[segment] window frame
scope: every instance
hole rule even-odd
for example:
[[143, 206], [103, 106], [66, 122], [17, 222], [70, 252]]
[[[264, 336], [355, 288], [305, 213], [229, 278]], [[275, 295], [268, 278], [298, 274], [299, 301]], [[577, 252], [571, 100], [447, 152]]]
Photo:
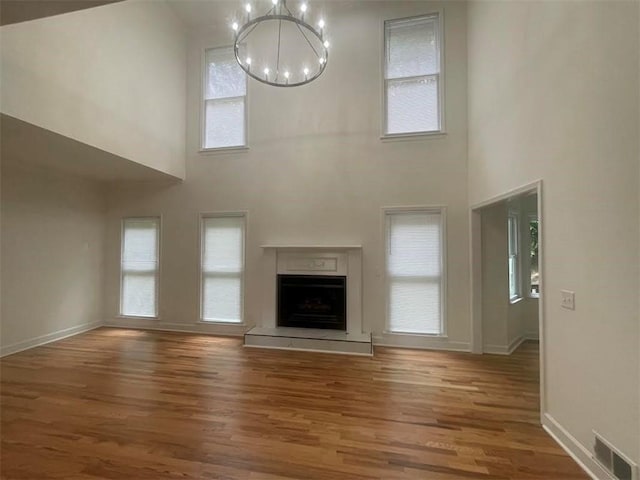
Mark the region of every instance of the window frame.
[[[246, 274], [246, 252], [248, 225], [248, 211], [224, 211], [220, 212], [212, 212], [200, 213], [198, 217], [199, 221], [199, 250], [198, 267], [199, 289], [199, 311], [197, 323], [201, 324], [212, 325], [240, 326], [246, 325], [245, 314], [245, 296]], [[204, 279], [205, 273], [202, 267], [204, 256], [204, 248], [205, 244], [204, 239], [204, 220], [210, 218], [226, 218], [229, 217], [238, 217], [243, 219], [242, 267], [242, 271], [240, 275], [240, 322], [233, 322], [217, 320], [204, 320]]]
[[[121, 246], [120, 253], [120, 277], [119, 300], [119, 309], [118, 318], [146, 319], [151, 320], [158, 320], [160, 316], [159, 306], [161, 270], [162, 248], [161, 236], [162, 230], [162, 215], [148, 215], [146, 216], [129, 216], [121, 218], [120, 239]], [[132, 315], [123, 313], [123, 298], [124, 272], [123, 266], [124, 250], [124, 238], [126, 221], [131, 220], [150, 220], [150, 218], [157, 221], [156, 239], [157, 251], [155, 277], [155, 303], [154, 301], [155, 316]]]
[[[400, 140], [408, 138], [423, 137], [446, 135], [445, 108], [445, 54], [444, 9], [436, 9], [417, 15], [399, 18], [386, 19], [382, 20], [381, 33], [382, 52], [380, 65], [381, 73], [381, 134], [380, 136], [381, 140]], [[438, 80], [438, 112], [439, 128], [438, 130], [395, 133], [387, 133], [388, 128], [387, 89], [388, 81], [386, 73], [387, 67], [387, 43], [386, 28], [388, 23], [407, 21], [437, 16], [439, 52], [439, 61], [438, 66], [439, 70], [437, 74]], [[404, 77], [391, 80], [399, 80], [434, 76], [433, 74], [414, 77]]]
[[214, 47], [206, 47], [202, 48], [201, 53], [200, 65], [201, 71], [200, 80], [201, 84], [200, 93], [200, 135], [198, 152], [202, 154], [221, 153], [237, 151], [245, 151], [249, 149], [249, 110], [248, 106], [249, 102], [249, 85], [248, 76], [243, 72], [245, 80], [245, 96], [227, 97], [220, 99], [216, 99], [223, 101], [244, 98], [244, 109], [243, 113], [244, 131], [244, 144], [235, 146], [209, 147], [205, 147], [206, 127], [206, 109], [207, 101], [206, 97], [207, 75], [207, 51], [214, 50], [230, 49], [233, 54], [234, 50], [233, 45], [223, 45]]
[[[406, 206], [382, 207], [382, 218], [381, 225], [383, 265], [384, 270], [383, 277], [385, 312], [385, 317], [384, 334], [403, 336], [428, 337], [433, 338], [447, 338], [447, 277], [447, 207], [443, 205], [427, 205], [423, 206]], [[431, 214], [436, 213], [440, 215], [441, 235], [441, 250], [440, 255], [441, 267], [440, 290], [441, 294], [440, 315], [440, 333], [433, 333], [406, 332], [398, 330], [391, 330], [390, 325], [390, 290], [391, 278], [388, 271], [389, 227], [388, 222], [390, 215], [399, 214], [411, 214], [413, 213], [424, 213]]]
[[[521, 255], [522, 247], [521, 238], [522, 236], [520, 231], [521, 225], [519, 212], [511, 211], [507, 213], [507, 241], [508, 281], [508, 294], [510, 305], [518, 302], [523, 299], [522, 290], [522, 259]], [[511, 290], [511, 284], [509, 276], [509, 264], [513, 255], [514, 261], [515, 291], [513, 296]], [[515, 222], [515, 226], [513, 230], [515, 233], [515, 241], [513, 242], [515, 249], [515, 254], [511, 254], [511, 228], [510, 224], [513, 219]]]

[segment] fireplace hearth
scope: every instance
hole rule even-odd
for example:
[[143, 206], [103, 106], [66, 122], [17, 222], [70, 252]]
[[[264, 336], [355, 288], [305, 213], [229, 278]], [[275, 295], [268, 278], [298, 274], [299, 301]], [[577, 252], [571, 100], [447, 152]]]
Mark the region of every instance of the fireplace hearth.
[[288, 275], [282, 274], [278, 276], [277, 291], [277, 325], [281, 327], [290, 327], [324, 329], [346, 330], [346, 276], [310, 275]]

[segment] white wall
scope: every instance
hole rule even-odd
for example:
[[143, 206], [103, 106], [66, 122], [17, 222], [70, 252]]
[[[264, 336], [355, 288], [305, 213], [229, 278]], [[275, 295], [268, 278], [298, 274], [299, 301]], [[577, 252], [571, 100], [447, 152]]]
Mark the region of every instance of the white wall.
[[0, 108], [3, 113], [76, 140], [180, 178], [184, 178], [185, 156], [186, 36], [181, 24], [165, 2], [131, 1], [0, 27], [0, 38], [2, 58]]
[[500, 202], [499, 204], [482, 209], [482, 325], [483, 351], [490, 353], [506, 353], [508, 349], [509, 339], [508, 333], [509, 311], [508, 254], [507, 215], [506, 202]]
[[[260, 275], [261, 244], [362, 244], [363, 250], [364, 325], [386, 342], [398, 341], [397, 337], [384, 337], [383, 241], [381, 207], [403, 205], [446, 205], [448, 209], [448, 340], [419, 339], [417, 344], [469, 349], [468, 223], [466, 190], [458, 187], [466, 184], [466, 7], [465, 3], [393, 2], [330, 3], [326, 15], [333, 46], [330, 62], [321, 79], [297, 89], [278, 89], [249, 81], [249, 150], [241, 153], [199, 154], [199, 136], [201, 56], [203, 48], [230, 44], [229, 25], [222, 25], [217, 32], [193, 35], [189, 47], [188, 150], [187, 179], [182, 185], [164, 188], [118, 188], [111, 191], [109, 210], [106, 310], [109, 322], [131, 325], [131, 321], [117, 319], [119, 283], [120, 218], [127, 215], [163, 215], [160, 322], [136, 322], [140, 325], [170, 324], [174, 328], [198, 328], [199, 294], [198, 213], [203, 212], [248, 210], [246, 320], [253, 325], [260, 317], [261, 292]], [[431, 12], [444, 6], [446, 53], [446, 107], [447, 135], [388, 142], [380, 141], [382, 20]], [[208, 331], [236, 331], [212, 328]]]
[[[640, 400], [639, 396], [638, 319], [639, 255], [638, 212], [638, 2], [516, 2], [484, 1], [469, 3], [468, 27], [469, 65], [469, 197], [472, 205], [538, 179], [543, 179], [543, 297], [546, 367], [544, 373], [544, 423], [592, 468], [596, 468], [587, 455], [593, 442], [593, 428], [638, 462]], [[576, 311], [560, 308], [560, 289], [576, 291]]]
[[106, 210], [106, 199], [104, 190], [97, 182], [41, 169], [12, 166], [7, 169], [3, 163], [1, 193], [1, 264], [2, 300], [1, 304], [0, 349], [3, 355], [44, 341], [92, 327], [102, 320], [103, 265]]

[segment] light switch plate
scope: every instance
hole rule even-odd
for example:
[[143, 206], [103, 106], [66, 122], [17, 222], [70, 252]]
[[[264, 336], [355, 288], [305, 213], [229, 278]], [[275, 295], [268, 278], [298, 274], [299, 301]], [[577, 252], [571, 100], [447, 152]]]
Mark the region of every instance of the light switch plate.
[[575, 292], [566, 290], [561, 290], [561, 306], [566, 309], [575, 310]]

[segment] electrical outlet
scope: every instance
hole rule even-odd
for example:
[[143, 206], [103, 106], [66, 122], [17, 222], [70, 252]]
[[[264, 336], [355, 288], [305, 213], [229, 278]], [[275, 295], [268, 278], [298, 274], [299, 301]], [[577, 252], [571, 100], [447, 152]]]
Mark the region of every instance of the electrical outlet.
[[561, 306], [566, 309], [575, 310], [575, 294], [573, 291], [561, 290]]

